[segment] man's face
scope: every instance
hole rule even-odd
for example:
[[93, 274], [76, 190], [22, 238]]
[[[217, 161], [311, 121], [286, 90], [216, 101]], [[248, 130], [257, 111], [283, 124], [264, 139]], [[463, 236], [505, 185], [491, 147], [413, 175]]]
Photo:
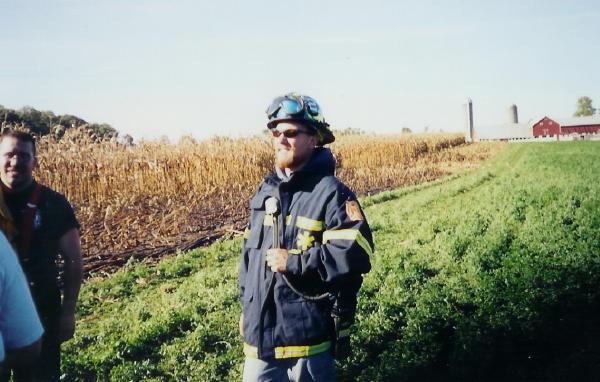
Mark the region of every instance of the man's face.
[[12, 191], [20, 191], [30, 185], [33, 180], [32, 174], [35, 163], [35, 159], [33, 149], [33, 144], [30, 142], [24, 142], [12, 137], [5, 137], [0, 143], [0, 179], [5, 187]]
[[293, 122], [279, 122], [275, 128], [271, 130], [275, 152], [275, 162], [277, 166], [283, 169], [288, 169], [292, 171], [296, 171], [303, 167], [309, 160], [317, 143], [316, 135], [312, 134], [308, 128], [299, 123]]

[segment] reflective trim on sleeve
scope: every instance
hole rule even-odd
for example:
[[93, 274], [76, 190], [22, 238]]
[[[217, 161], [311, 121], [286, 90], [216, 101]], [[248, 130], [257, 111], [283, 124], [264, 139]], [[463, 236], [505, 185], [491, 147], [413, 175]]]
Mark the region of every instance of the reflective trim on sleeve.
[[362, 234], [359, 230], [347, 229], [342, 230], [338, 230], [326, 231], [323, 234], [323, 243], [325, 244], [331, 240], [345, 240], [356, 241], [357, 244], [362, 247], [369, 256], [373, 255], [373, 250], [370, 244], [366, 238]]
[[250, 229], [248, 228], [246, 228], [244, 232], [243, 237], [244, 239], [248, 239], [250, 234]]
[[299, 249], [291, 249], [287, 251], [289, 252], [288, 253], [296, 255], [299, 255], [303, 252]]

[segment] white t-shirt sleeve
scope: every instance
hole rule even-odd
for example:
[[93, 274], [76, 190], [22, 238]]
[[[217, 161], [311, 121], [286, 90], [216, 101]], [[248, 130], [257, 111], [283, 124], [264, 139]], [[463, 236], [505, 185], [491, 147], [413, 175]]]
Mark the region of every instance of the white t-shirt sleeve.
[[40, 338], [43, 333], [43, 329], [34, 304], [24, 275], [14, 251], [3, 234], [0, 233], [0, 341], [4, 346], [0, 347], [1, 353], [5, 350], [16, 349], [28, 346]]

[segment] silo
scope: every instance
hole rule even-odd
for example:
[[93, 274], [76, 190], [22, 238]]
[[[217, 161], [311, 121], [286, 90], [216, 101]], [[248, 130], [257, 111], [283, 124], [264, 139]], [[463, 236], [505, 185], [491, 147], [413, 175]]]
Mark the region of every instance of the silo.
[[507, 111], [508, 123], [518, 124], [518, 119], [517, 106], [513, 104], [508, 107]]
[[467, 97], [467, 101], [464, 105], [465, 117], [465, 142], [473, 142], [474, 138], [473, 114], [472, 100]]

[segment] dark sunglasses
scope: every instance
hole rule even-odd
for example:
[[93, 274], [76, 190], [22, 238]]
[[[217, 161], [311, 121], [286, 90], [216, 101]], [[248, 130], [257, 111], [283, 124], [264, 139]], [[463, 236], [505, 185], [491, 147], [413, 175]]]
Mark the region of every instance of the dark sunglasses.
[[290, 129], [283, 131], [283, 132], [276, 129], [272, 129], [271, 132], [274, 138], [278, 138], [282, 135], [286, 138], [294, 138], [298, 136], [299, 134], [303, 134], [312, 135], [309, 131], [297, 129]]

